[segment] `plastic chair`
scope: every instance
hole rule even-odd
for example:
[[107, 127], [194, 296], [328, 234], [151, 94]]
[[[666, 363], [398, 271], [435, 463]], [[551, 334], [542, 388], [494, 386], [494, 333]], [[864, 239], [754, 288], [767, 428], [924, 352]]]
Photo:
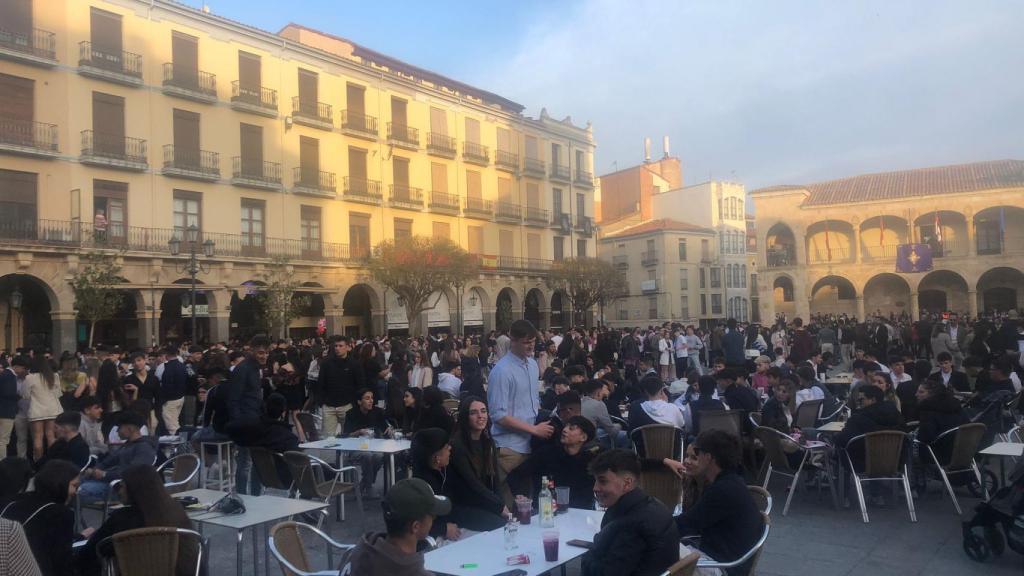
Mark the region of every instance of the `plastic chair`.
[[333, 553], [335, 549], [345, 551], [355, 546], [340, 543], [334, 540], [324, 532], [309, 524], [288, 521], [277, 524], [271, 528], [268, 540], [268, 548], [279, 564], [284, 576], [295, 576], [338, 575], [338, 570], [313, 571], [305, 545], [302, 540], [299, 530], [306, 530], [311, 532], [326, 544], [328, 562], [328, 566], [334, 566]]
[[[344, 494], [354, 491], [360, 510], [364, 527], [365, 525], [365, 510], [363, 509], [361, 492], [358, 488], [359, 468], [352, 466], [345, 466], [341, 468], [335, 468], [326, 462], [304, 452], [296, 451], [285, 452], [283, 457], [292, 475], [297, 497], [324, 501], [329, 504], [330, 499], [334, 497], [344, 498]], [[352, 472], [355, 477], [356, 482], [346, 482], [342, 481], [344, 472]], [[324, 517], [329, 514], [325, 508], [320, 515], [317, 528], [322, 524]], [[327, 473], [332, 473], [334, 478], [326, 479]]]
[[[755, 544], [741, 557], [731, 562], [717, 562], [710, 560], [699, 560], [697, 564], [697, 568], [717, 568], [725, 573], [732, 574], [753, 574], [770, 531], [770, 518], [766, 513], [762, 513], [763, 525], [763, 531], [761, 536]], [[733, 569], [738, 569], [734, 573]]]
[[[983, 436], [986, 431], [986, 426], [981, 423], [969, 423], [946, 431], [937, 436], [934, 441], [926, 445], [927, 450], [938, 470], [952, 501], [958, 515], [963, 514], [948, 476], [955, 474], [973, 473], [981, 486], [986, 500], [990, 497], [987, 488], [982, 480], [980, 471], [974, 459]], [[949, 435], [953, 435], [953, 446], [950, 458], [946, 464], [940, 463], [933, 447]]]
[[198, 456], [194, 454], [180, 454], [166, 461], [157, 468], [157, 472], [163, 477], [169, 470], [171, 473], [169, 482], [165, 479], [164, 487], [172, 494], [184, 491], [189, 489], [194, 479], [198, 476], [200, 469], [200, 460]]
[[769, 491], [760, 486], [747, 485], [748, 491], [758, 507], [759, 511], [765, 514], [770, 514], [773, 506], [773, 499]]
[[698, 412], [701, 432], [709, 430], [723, 430], [730, 434], [740, 437], [742, 436], [742, 428], [743, 412], [736, 410], [714, 411], [702, 411]]
[[630, 437], [636, 447], [641, 458], [661, 460], [665, 458], [680, 460], [683, 450], [683, 430], [671, 425], [663, 424], [652, 424], [636, 428], [630, 433]]
[[318, 422], [318, 416], [309, 412], [299, 412], [295, 415], [297, 420], [301, 426], [307, 442], [314, 442], [321, 439], [320, 429], [320, 425]]
[[692, 552], [671, 566], [663, 573], [659, 576], [692, 576], [696, 569], [700, 556], [700, 552]]
[[[97, 547], [97, 551], [106, 567], [105, 574], [131, 576], [139, 574], [150, 576], [177, 576], [179, 562], [184, 560], [189, 562], [189, 571], [198, 576], [201, 571], [207, 541], [197, 532], [185, 529], [166, 527], [151, 527], [122, 531], [101, 541]], [[182, 558], [182, 547], [186, 545], [183, 540], [191, 541], [195, 553]], [[192, 562], [195, 567], [193, 572], [191, 566]]]
[[[755, 430], [755, 435], [761, 442], [765, 450], [768, 464], [762, 486], [766, 491], [773, 472], [785, 476], [793, 477], [783, 510], [783, 516], [787, 515], [791, 501], [811, 452], [793, 440], [788, 436], [772, 428], [760, 427]], [[826, 469], [826, 474], [834, 505], [837, 501], [834, 484], [830, 473]], [[797, 453], [801, 454], [799, 465], [794, 469], [788, 457], [790, 453]], [[786, 453], [785, 446], [796, 447], [796, 452]]]
[[253, 467], [263, 487], [275, 490], [280, 490], [290, 494], [294, 485], [294, 479], [290, 480], [282, 477], [278, 462], [288, 467], [286, 462], [281, 454], [262, 447], [249, 447]]
[[[873, 481], [902, 481], [911, 522], [917, 522], [909, 480], [907, 458], [904, 449], [908, 442], [908, 435], [902, 431], [889, 431], [878, 431], [860, 435], [850, 439], [844, 452], [854, 483], [864, 523], [869, 522], [864, 496], [862, 483]], [[850, 456], [850, 447], [858, 442], [864, 442], [865, 461], [864, 470], [858, 473]]]
[[824, 400], [810, 400], [802, 402], [797, 408], [796, 414], [793, 419], [793, 426], [801, 428], [815, 428], [820, 417]]

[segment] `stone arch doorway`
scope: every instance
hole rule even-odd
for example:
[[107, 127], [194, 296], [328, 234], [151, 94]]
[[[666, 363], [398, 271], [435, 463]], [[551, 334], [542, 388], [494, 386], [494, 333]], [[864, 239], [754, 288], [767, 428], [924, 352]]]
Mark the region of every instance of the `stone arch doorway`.
[[532, 323], [536, 327], [541, 327], [541, 311], [542, 303], [544, 299], [543, 295], [539, 289], [533, 288], [527, 292], [524, 304], [524, 318]]
[[[2, 341], [0, 348], [13, 352], [18, 348], [45, 348], [55, 346], [51, 312], [56, 305], [56, 297], [50, 286], [37, 277], [25, 274], [11, 274], [0, 278], [0, 337]], [[62, 352], [53, 348], [56, 354]]]
[[1024, 287], [1024, 273], [1014, 268], [1004, 267], [998, 267], [986, 271], [979, 279], [977, 285], [977, 293], [981, 301], [979, 307], [984, 313], [1001, 312], [1006, 312], [1010, 310], [1019, 310], [1023, 307], [1021, 287]]
[[377, 295], [373, 288], [365, 284], [356, 284], [349, 288], [346, 292], [342, 302], [344, 334], [351, 337], [362, 337], [372, 335], [374, 330], [373, 321], [373, 315], [377, 307]]
[[776, 315], [784, 315], [788, 318], [793, 318], [796, 313], [796, 306], [793, 281], [789, 276], [784, 275], [776, 277], [773, 283], [773, 294], [775, 311]]
[[780, 222], [772, 226], [767, 232], [765, 245], [766, 249], [767, 266], [770, 268], [796, 265], [797, 261], [796, 242], [795, 235], [789, 226]]
[[[192, 311], [191, 300], [190, 279], [179, 279], [172, 283], [182, 287], [165, 289], [160, 302], [160, 316], [158, 324], [158, 336], [160, 343], [180, 343], [186, 340], [193, 342], [208, 342], [210, 331], [208, 312], [209, 308], [209, 300], [202, 282], [197, 281], [196, 302], [196, 337], [193, 337], [191, 315]], [[231, 312], [234, 314], [234, 305]]]
[[918, 286], [918, 305], [920, 313], [939, 313], [949, 311], [953, 311], [963, 314], [969, 313], [968, 285], [965, 279], [956, 272], [949, 270], [934, 270], [923, 277]]
[[889, 316], [891, 314], [909, 313], [910, 307], [910, 287], [905, 279], [895, 274], [889, 273], [882, 273], [871, 278], [865, 285], [864, 289], [865, 315], [869, 317], [877, 315]]
[[500, 331], [507, 330], [514, 319], [518, 298], [514, 291], [510, 288], [506, 287], [499, 292], [496, 299], [496, 328]]
[[857, 311], [856, 300], [856, 290], [852, 282], [842, 276], [830, 275], [818, 280], [812, 288], [810, 307], [811, 314], [829, 314], [855, 316]]

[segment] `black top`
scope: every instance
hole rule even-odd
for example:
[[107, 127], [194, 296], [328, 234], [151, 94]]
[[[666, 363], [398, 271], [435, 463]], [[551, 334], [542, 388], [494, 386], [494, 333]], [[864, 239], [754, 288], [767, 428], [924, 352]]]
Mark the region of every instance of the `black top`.
[[73, 463], [76, 467], [81, 468], [88, 462], [90, 454], [89, 446], [80, 434], [76, 434], [72, 439], [66, 440], [61, 439], [54, 442], [46, 451], [44, 461], [39, 462], [37, 468], [41, 468], [45, 461], [54, 459], [67, 460]]
[[662, 503], [637, 488], [620, 497], [618, 501], [606, 511], [602, 519], [600, 532], [595, 536], [593, 548], [584, 555], [582, 562], [582, 575], [587, 576], [651, 576], [660, 575], [679, 559], [679, 536], [670, 512]]
[[145, 523], [141, 512], [132, 506], [126, 506], [112, 511], [103, 523], [90, 537], [87, 542], [76, 554], [75, 562], [81, 576], [99, 576], [101, 572], [101, 565], [95, 549], [104, 539], [120, 532], [145, 527]]
[[760, 403], [759, 397], [751, 388], [737, 384], [732, 384], [725, 390], [724, 395], [725, 403], [729, 406], [731, 410], [742, 410], [744, 414], [742, 421], [742, 426], [745, 433], [749, 433], [751, 425], [749, 419], [745, 416], [750, 413], [758, 411]]
[[434, 406], [422, 409], [419, 420], [416, 426], [416, 430], [420, 430], [430, 428], [441, 428], [451, 436], [454, 427], [454, 423], [451, 416], [443, 406]]
[[773, 396], [767, 400], [761, 412], [761, 426], [775, 429], [785, 434], [789, 434], [792, 426], [790, 420], [786, 418], [785, 410], [785, 406]]
[[701, 536], [700, 550], [720, 562], [731, 562], [743, 556], [759, 539], [763, 528], [763, 520], [743, 478], [738, 473], [723, 471], [705, 488], [697, 502], [676, 519], [679, 533], [684, 536]]
[[463, 381], [461, 391], [465, 394], [471, 395], [486, 399], [486, 392], [484, 388], [484, 379], [479, 358], [471, 356], [461, 356], [461, 365]]
[[371, 407], [369, 412], [364, 413], [361, 408], [357, 406], [346, 413], [345, 420], [343, 427], [343, 433], [347, 436], [357, 431], [368, 428], [373, 429], [378, 438], [383, 437], [388, 425], [384, 411], [380, 408], [376, 406]]
[[355, 394], [364, 381], [361, 367], [350, 355], [343, 358], [336, 356], [330, 356], [321, 363], [319, 376], [317, 382], [317, 396], [325, 405], [333, 407], [346, 406], [352, 404], [355, 399]]
[[499, 514], [505, 505], [498, 493], [497, 468], [497, 448], [490, 439], [491, 455], [489, 464], [483, 461], [483, 440], [470, 441], [469, 445], [464, 444], [460, 434], [452, 438], [452, 451], [450, 464], [447, 469], [448, 481], [452, 486], [453, 506], [471, 506]]
[[188, 377], [185, 366], [178, 357], [173, 357], [165, 363], [160, 383], [160, 393], [162, 400], [167, 401], [182, 399], [186, 393]]
[[229, 413], [228, 421], [235, 422], [245, 420], [256, 420], [262, 415], [262, 395], [261, 368], [256, 360], [250, 358], [239, 363], [231, 372], [229, 379], [221, 384], [222, 392], [227, 392], [227, 405]]
[[539, 492], [541, 477], [546, 476], [558, 486], [568, 486], [570, 490], [570, 506], [574, 508], [592, 509], [594, 502], [593, 490], [594, 480], [588, 469], [590, 462], [600, 449], [595, 445], [585, 446], [577, 455], [569, 455], [559, 443], [547, 445], [531, 453], [523, 463], [508, 474], [507, 483], [514, 494], [525, 494], [534, 499]]
[[[160, 383], [152, 371], [148, 371], [144, 381], [135, 373], [130, 374], [123, 379], [123, 384], [132, 384], [138, 388], [136, 395], [136, 400], [146, 400], [155, 406], [161, 392]], [[164, 398], [168, 400], [174, 398]]]
[[20, 398], [17, 387], [17, 376], [11, 369], [5, 368], [0, 371], [0, 418], [9, 419], [14, 419], [18, 411], [18, 402]]
[[75, 536], [74, 525], [74, 512], [63, 503], [54, 503], [41, 498], [34, 492], [28, 492], [20, 495], [3, 510], [2, 517], [22, 524], [28, 541], [43, 576], [62, 576], [73, 573], [72, 544]]
[[[923, 444], [932, 444], [939, 435], [946, 431], [959, 426], [968, 422], [968, 418], [959, 400], [951, 394], [942, 394], [923, 399], [918, 406], [918, 414], [919, 424], [916, 438]], [[931, 447], [941, 463], [946, 463], [951, 454], [953, 445], [954, 435], [953, 433]]]
[[722, 411], [726, 410], [725, 406], [720, 400], [716, 400], [712, 398], [704, 399], [699, 397], [690, 401], [691, 418], [693, 430], [689, 432], [691, 436], [697, 436], [700, 431], [700, 412], [707, 411]]

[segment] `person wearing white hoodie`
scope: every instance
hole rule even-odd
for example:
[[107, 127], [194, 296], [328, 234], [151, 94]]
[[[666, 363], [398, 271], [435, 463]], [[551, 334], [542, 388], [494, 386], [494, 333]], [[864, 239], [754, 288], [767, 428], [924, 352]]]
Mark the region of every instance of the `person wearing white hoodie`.
[[438, 388], [455, 398], [459, 398], [462, 384], [461, 373], [461, 365], [454, 363], [438, 375]]
[[666, 387], [659, 379], [647, 377], [642, 380], [641, 385], [647, 396], [647, 400], [635, 402], [630, 408], [628, 422], [631, 430], [643, 425], [658, 424], [667, 424], [685, 430], [686, 423], [682, 409], [678, 405], [668, 402]]

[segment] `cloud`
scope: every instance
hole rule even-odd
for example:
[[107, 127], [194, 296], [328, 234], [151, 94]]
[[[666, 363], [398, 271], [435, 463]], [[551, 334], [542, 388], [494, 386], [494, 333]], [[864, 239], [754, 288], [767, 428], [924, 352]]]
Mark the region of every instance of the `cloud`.
[[1024, 96], [1024, 38], [1019, 27], [1024, 18], [1024, 4], [992, 1], [962, 2], [682, 2], [585, 0], [558, 19], [543, 18], [524, 32], [515, 55], [500, 62], [481, 62], [474, 82], [527, 105], [532, 115], [545, 106], [554, 117], [569, 115], [579, 124], [592, 120], [599, 149], [596, 161], [598, 173], [642, 161], [642, 137], [671, 136], [673, 153], [682, 158], [688, 184], [714, 178], [741, 180], [750, 188], [785, 182], [804, 182], [882, 170], [1020, 156], [1024, 117], [1018, 111]]

